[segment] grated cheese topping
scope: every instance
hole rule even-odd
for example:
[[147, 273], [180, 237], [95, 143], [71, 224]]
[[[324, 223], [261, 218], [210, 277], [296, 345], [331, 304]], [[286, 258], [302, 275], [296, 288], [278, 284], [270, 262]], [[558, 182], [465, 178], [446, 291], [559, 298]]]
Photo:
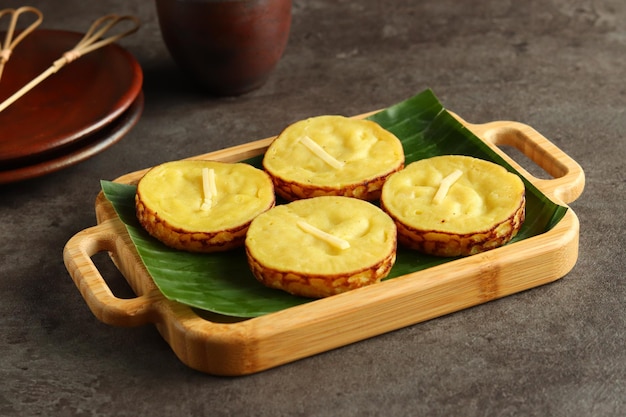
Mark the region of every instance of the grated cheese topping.
[[456, 170], [444, 178], [443, 178], [439, 187], [436, 193], [433, 198], [433, 204], [440, 204], [444, 199], [448, 193], [451, 186], [462, 176], [463, 172], [457, 168]]
[[341, 169], [345, 164], [335, 158], [327, 152], [319, 145], [308, 136], [304, 136], [300, 138], [300, 143], [301, 143], [317, 156], [325, 162], [332, 167], [336, 169]]
[[202, 170], [203, 199], [201, 206], [201, 210], [208, 210], [212, 207], [213, 203], [213, 198], [217, 196], [217, 191], [215, 177], [215, 170], [211, 168], [204, 167]]
[[301, 220], [296, 223], [302, 230], [318, 238], [339, 249], [345, 250], [349, 248], [350, 244], [348, 241], [323, 231], [302, 220]]

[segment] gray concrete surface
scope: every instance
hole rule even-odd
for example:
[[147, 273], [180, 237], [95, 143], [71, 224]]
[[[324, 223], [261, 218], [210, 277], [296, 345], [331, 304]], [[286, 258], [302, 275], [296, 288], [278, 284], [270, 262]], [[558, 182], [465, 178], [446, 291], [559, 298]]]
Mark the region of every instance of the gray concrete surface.
[[[137, 126], [117, 145], [85, 162], [52, 175], [0, 188], [0, 415], [5, 416], [362, 416], [618, 416], [626, 414], [626, 308], [624, 211], [626, 143], [626, 4], [621, 0], [550, 0], [508, 1], [494, 0], [294, 1], [292, 34], [284, 57], [265, 87], [237, 98], [213, 98], [200, 93], [181, 76], [161, 43], [153, 2], [143, 0], [63, 1], [30, 0], [46, 14], [43, 27], [83, 32], [94, 19], [108, 13], [134, 14], [144, 21], [139, 33], [120, 42], [141, 62], [145, 75], [146, 108]], [[239, 378], [213, 377], [189, 369], [176, 358], [153, 326], [118, 328], [102, 324], [91, 314], [62, 264], [62, 247], [73, 234], [95, 224], [93, 205], [100, 179], [109, 179], [168, 160], [182, 158], [273, 135], [291, 121], [318, 114], [356, 114], [392, 104], [430, 87], [446, 106], [469, 121], [515, 120], [531, 125], [582, 165], [588, 178], [584, 194], [570, 206], [580, 218], [580, 252], [576, 268], [555, 283], [341, 348], [258, 374]], [[130, 296], [114, 268], [102, 256], [101, 269], [118, 294]], [[0, 7], [16, 7], [24, 3], [3, 0]]]

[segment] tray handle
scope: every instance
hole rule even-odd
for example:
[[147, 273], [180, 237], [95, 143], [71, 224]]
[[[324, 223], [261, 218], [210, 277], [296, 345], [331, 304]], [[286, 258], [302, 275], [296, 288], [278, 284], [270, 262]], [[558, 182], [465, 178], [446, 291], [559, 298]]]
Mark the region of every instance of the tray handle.
[[[566, 203], [570, 203], [576, 200], [582, 193], [585, 183], [585, 176], [581, 166], [565, 153], [533, 128], [523, 123], [507, 121], [495, 121], [483, 124], [472, 124], [466, 123], [471, 130], [494, 148], [494, 150], [528, 178], [532, 178], [532, 182], [545, 193]], [[541, 179], [534, 176], [497, 147], [501, 145], [507, 145], [516, 148], [550, 175], [552, 179]]]
[[[74, 282], [93, 314], [101, 321], [107, 324], [119, 326], [138, 326], [155, 322], [157, 315], [156, 302], [160, 297], [157, 289], [148, 289], [134, 298], [124, 299], [116, 297], [93, 262], [91, 257], [97, 253], [104, 251], [110, 252], [114, 260], [116, 256], [134, 256], [130, 252], [124, 249], [123, 239], [118, 226], [113, 221], [106, 221], [93, 227], [81, 231], [68, 240], [63, 251], [64, 263]], [[130, 284], [137, 295], [139, 290]]]

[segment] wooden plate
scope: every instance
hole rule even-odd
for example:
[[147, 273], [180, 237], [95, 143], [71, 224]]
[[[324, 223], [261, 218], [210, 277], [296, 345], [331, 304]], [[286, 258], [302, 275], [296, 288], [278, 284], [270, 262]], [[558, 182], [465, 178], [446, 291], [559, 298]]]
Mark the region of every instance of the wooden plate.
[[[578, 255], [579, 221], [573, 210], [569, 209], [561, 220], [549, 231], [502, 247], [392, 279], [373, 285], [262, 316], [244, 320], [202, 312], [167, 298], [159, 291], [142, 262], [122, 222], [101, 192], [96, 200], [97, 225], [79, 232], [68, 241], [64, 250], [65, 265], [81, 294], [95, 316], [104, 323], [122, 326], [154, 324], [180, 360], [192, 368], [211, 374], [226, 375], [243, 375], [261, 371], [384, 333], [500, 298], [554, 281], [566, 275], [575, 265]], [[478, 126], [458, 119], [546, 195], [561, 205], [576, 200], [584, 188], [584, 173], [579, 165], [562, 151], [529, 126], [514, 122], [493, 122]], [[123, 300], [115, 296], [90, 258], [98, 252], [108, 252], [138, 297]], [[273, 138], [262, 140], [191, 158], [233, 162], [244, 160], [264, 153]], [[537, 179], [503, 152], [497, 145], [514, 146], [555, 178]], [[135, 184], [147, 170], [141, 170], [119, 177], [116, 182]]]
[[[134, 102], [141, 90], [143, 79], [141, 67], [130, 53], [116, 44], [112, 44], [87, 54], [62, 68], [0, 113], [0, 170], [10, 163], [27, 163], [30, 158], [40, 158], [45, 153], [55, 151], [93, 134], [115, 120]], [[84, 35], [79, 33], [53, 30], [36, 30], [17, 45], [5, 67], [0, 83], [0, 103], [45, 70], [65, 52], [73, 48]], [[5, 35], [0, 32], [0, 39]]]
[[38, 177], [55, 172], [83, 161], [105, 150], [122, 139], [134, 126], [141, 116], [144, 105], [144, 98], [141, 92], [128, 109], [120, 116], [102, 129], [87, 137], [55, 152], [48, 152], [40, 155], [39, 159], [29, 159], [27, 165], [8, 164], [6, 168], [0, 169], [0, 185]]

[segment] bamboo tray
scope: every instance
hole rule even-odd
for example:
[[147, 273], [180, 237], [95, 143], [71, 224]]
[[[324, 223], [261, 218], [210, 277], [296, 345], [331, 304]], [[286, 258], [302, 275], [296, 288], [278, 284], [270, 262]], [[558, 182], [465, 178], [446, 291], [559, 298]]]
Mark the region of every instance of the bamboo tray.
[[[180, 360], [191, 368], [211, 374], [236, 376], [258, 372], [348, 344], [506, 296], [557, 280], [567, 274], [575, 265], [578, 255], [579, 220], [570, 208], [554, 228], [545, 233], [480, 254], [456, 260], [374, 285], [255, 318], [245, 320], [205, 313], [164, 297], [146, 270], [121, 220], [101, 192], [95, 203], [97, 225], [79, 232], [68, 241], [64, 250], [65, 265], [93, 314], [104, 323], [120, 326], [154, 324]], [[554, 202], [565, 205], [579, 197], [584, 187], [584, 172], [576, 162], [532, 128], [522, 123], [501, 121], [477, 125], [468, 123], [454, 115], [463, 124], [516, 169]], [[91, 259], [93, 255], [106, 250], [137, 296], [132, 299], [121, 299], [114, 295]], [[274, 138], [269, 138], [191, 158], [236, 162], [262, 154]], [[497, 146], [512, 145], [551, 175], [553, 179], [540, 179], [533, 176]], [[116, 182], [136, 183], [147, 170], [141, 170], [119, 177]]]

